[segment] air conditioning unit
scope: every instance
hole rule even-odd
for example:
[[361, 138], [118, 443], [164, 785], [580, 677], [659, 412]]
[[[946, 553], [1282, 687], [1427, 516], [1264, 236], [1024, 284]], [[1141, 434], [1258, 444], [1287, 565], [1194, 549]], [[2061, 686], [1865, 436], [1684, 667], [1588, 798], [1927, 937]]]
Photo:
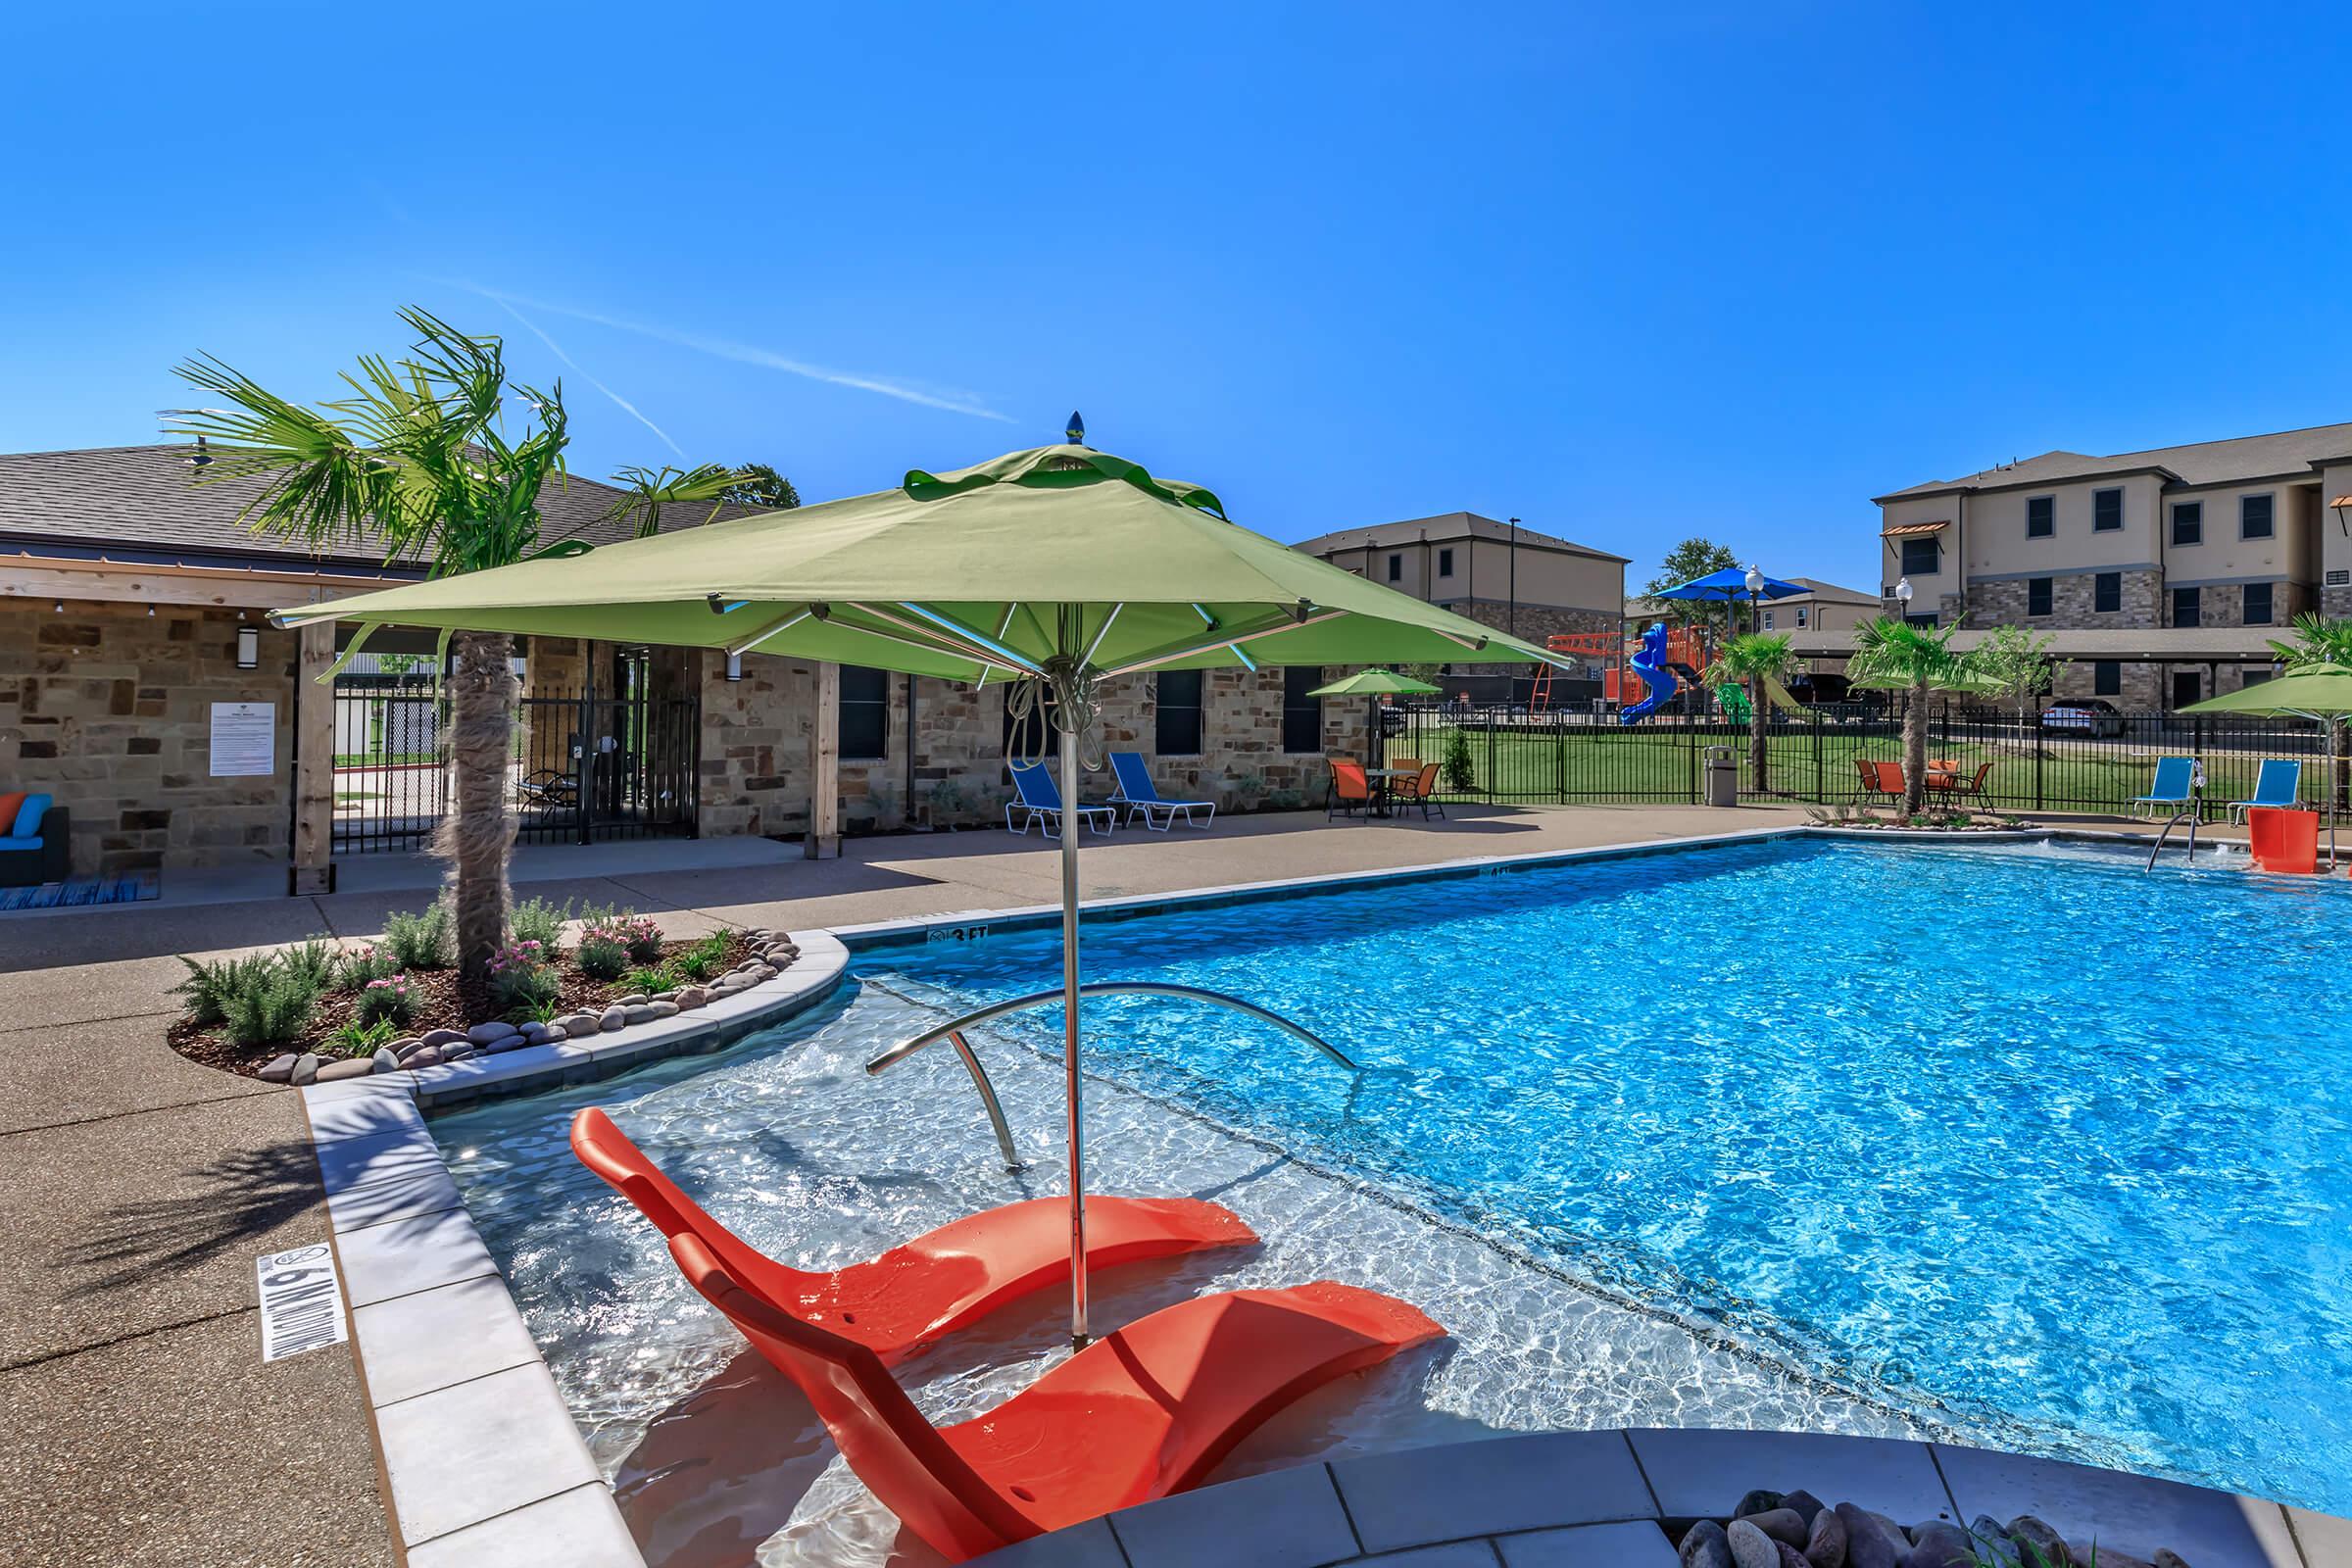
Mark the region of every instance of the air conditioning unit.
[[1882, 585], [1882, 600], [1892, 600], [1896, 597], [1894, 585]]

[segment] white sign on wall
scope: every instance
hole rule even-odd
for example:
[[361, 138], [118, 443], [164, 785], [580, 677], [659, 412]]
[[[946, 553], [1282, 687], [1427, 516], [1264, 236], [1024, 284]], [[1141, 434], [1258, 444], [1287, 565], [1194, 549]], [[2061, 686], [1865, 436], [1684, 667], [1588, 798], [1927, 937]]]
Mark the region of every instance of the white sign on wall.
[[275, 705], [270, 703], [216, 703], [211, 706], [210, 773], [214, 777], [266, 776], [274, 772]]

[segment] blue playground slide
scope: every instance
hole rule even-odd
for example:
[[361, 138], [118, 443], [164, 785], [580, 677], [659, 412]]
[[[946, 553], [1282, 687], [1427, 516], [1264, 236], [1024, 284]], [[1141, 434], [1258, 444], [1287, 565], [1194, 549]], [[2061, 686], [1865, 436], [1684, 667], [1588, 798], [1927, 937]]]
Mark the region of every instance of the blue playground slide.
[[1640, 649], [1630, 660], [1631, 668], [1642, 680], [1645, 690], [1642, 701], [1620, 710], [1620, 724], [1631, 725], [1649, 715], [1674, 698], [1678, 689], [1677, 679], [1666, 667], [1667, 627], [1662, 621], [1643, 632]]

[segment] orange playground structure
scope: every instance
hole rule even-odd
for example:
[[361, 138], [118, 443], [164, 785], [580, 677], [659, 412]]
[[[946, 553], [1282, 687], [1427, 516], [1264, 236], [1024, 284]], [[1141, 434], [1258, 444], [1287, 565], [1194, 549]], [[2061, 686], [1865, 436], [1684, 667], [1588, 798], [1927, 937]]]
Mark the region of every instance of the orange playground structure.
[[[1627, 633], [1557, 633], [1546, 638], [1546, 649], [1556, 654], [1611, 661], [1603, 674], [1603, 694], [1605, 701], [1623, 706], [1640, 702], [1647, 689], [1639, 675], [1626, 666], [1638, 636], [1629, 626]], [[1704, 670], [1712, 661], [1712, 651], [1701, 629], [1692, 627], [1670, 627], [1667, 642], [1667, 664], [1686, 668], [1695, 676], [1694, 684], [1705, 686]], [[1552, 669], [1540, 665], [1530, 697], [1530, 715], [1546, 712], [1551, 696]]]

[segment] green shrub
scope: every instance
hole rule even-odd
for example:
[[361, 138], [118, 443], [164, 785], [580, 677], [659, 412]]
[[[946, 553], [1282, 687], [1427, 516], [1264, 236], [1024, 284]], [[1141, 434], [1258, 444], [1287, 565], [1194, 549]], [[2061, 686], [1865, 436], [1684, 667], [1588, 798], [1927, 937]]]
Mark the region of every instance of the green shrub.
[[329, 939], [314, 937], [281, 949], [280, 960], [288, 972], [299, 975], [315, 994], [324, 992], [332, 985], [341, 958]]
[[686, 977], [699, 982], [725, 966], [730, 940], [724, 933], [715, 933], [699, 941], [672, 956], [667, 965]]
[[446, 902], [437, 902], [420, 914], [395, 914], [388, 917], [381, 947], [391, 955], [400, 970], [437, 970], [452, 967], [456, 961], [454, 924], [451, 908]]
[[185, 999], [185, 1012], [190, 1021], [205, 1028], [225, 1023], [229, 1006], [234, 997], [259, 988], [276, 968], [275, 956], [264, 953], [208, 963], [181, 957], [190, 974], [173, 989]]
[[491, 957], [488, 967], [488, 981], [494, 1003], [503, 1014], [518, 1011], [529, 1012], [554, 1003], [561, 994], [561, 976], [547, 961], [541, 944], [535, 941], [517, 941], [501, 950]]
[[651, 995], [678, 988], [681, 984], [681, 976], [666, 964], [632, 968], [624, 977], [622, 983], [628, 991]]
[[1477, 789], [1476, 771], [1469, 743], [1463, 731], [1456, 729], [1449, 732], [1442, 761], [1442, 769], [1446, 789], [1458, 793], [1470, 793]]
[[311, 1016], [320, 992], [308, 972], [272, 959], [259, 982], [234, 992], [225, 1001], [224, 1020], [231, 1042], [246, 1047], [273, 1045], [292, 1040]]
[[560, 948], [564, 925], [572, 914], [572, 901], [567, 900], [560, 906], [542, 899], [534, 898], [517, 903], [511, 911], [509, 922], [510, 935], [514, 942], [536, 941], [546, 953], [552, 954]]
[[574, 954], [575, 963], [582, 973], [593, 979], [604, 981], [616, 980], [628, 969], [630, 960], [627, 948], [618, 938], [603, 928], [592, 928], [585, 932]]
[[625, 946], [631, 958], [643, 966], [656, 963], [662, 958], [664, 937], [660, 925], [649, 915], [624, 915], [613, 927]]
[[368, 1023], [383, 1022], [397, 1026], [406, 1026], [416, 1015], [418, 1000], [413, 983], [405, 973], [369, 980], [359, 994], [357, 1010], [360, 1020]]
[[349, 1021], [319, 1044], [322, 1053], [348, 1057], [370, 1055], [399, 1037], [399, 1028], [387, 1019], [379, 1019], [373, 1022]]
[[332, 988], [346, 993], [362, 991], [370, 981], [387, 978], [403, 972], [397, 960], [385, 950], [370, 945], [345, 951], [335, 966]]

